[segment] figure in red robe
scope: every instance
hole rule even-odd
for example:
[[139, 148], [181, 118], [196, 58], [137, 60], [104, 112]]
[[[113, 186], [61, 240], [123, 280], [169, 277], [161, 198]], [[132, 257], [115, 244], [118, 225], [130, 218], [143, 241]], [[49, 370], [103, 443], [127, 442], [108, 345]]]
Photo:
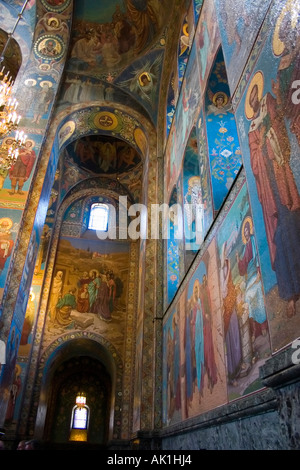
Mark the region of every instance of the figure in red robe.
[[300, 294], [300, 197], [290, 165], [291, 148], [284, 120], [274, 97], [269, 92], [259, 100], [258, 86], [254, 84], [249, 96], [249, 103], [254, 113], [248, 134], [250, 151], [251, 167], [256, 180], [257, 191], [263, 214], [272, 267], [276, 274], [280, 297], [288, 302], [287, 307], [287, 316], [290, 317], [296, 314], [296, 303]]
[[22, 190], [24, 184], [28, 179], [30, 175], [33, 168], [36, 157], [36, 154], [32, 147], [34, 145], [32, 141], [29, 140], [25, 142], [25, 147], [20, 149], [18, 158], [15, 164], [10, 168], [9, 173], [9, 177], [11, 181], [11, 189], [10, 194], [14, 194], [16, 191], [16, 187], [18, 186], [17, 192], [20, 194], [24, 194]]

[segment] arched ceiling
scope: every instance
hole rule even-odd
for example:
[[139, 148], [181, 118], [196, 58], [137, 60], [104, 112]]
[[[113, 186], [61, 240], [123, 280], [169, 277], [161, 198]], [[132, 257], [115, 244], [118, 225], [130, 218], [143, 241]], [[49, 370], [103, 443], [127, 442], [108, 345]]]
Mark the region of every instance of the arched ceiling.
[[[92, 0], [73, 0], [73, 16], [68, 55], [62, 84], [57, 103], [57, 112], [62, 111], [81, 102], [83, 106], [90, 106], [95, 102], [117, 106], [126, 107], [143, 116], [155, 126], [159, 111], [160, 82], [166, 45], [165, 36], [167, 24], [170, 18], [170, 2], [166, 0], [106, 0], [99, 2]], [[63, 154], [66, 169], [70, 161], [87, 177], [95, 175], [128, 175], [129, 181], [135, 179], [137, 170], [141, 165], [141, 159], [135, 149], [123, 141], [102, 135], [101, 129], [96, 135], [88, 135], [81, 137], [67, 146]], [[48, 13], [42, 24], [52, 24], [55, 31], [61, 28], [64, 20], [59, 1], [41, 0], [49, 5], [53, 4], [53, 14]], [[172, 9], [176, 2], [171, 2]]]
[[[46, 116], [36, 118], [34, 112], [37, 93], [42, 84], [48, 84], [50, 93], [55, 87], [59, 68], [66, 46], [69, 46], [53, 114], [60, 129], [62, 124], [60, 116], [64, 116], [66, 129], [72, 130], [64, 136], [65, 149], [60, 141], [63, 129], [58, 136], [61, 157], [60, 172], [64, 177], [72, 170], [72, 180], [64, 179], [66, 193], [78, 181], [97, 175], [116, 176], [133, 192], [137, 193], [140, 187], [142, 162], [140, 154], [145, 156], [149, 138], [138, 126], [135, 115], [154, 130], [158, 123], [160, 100], [160, 84], [166, 52], [166, 40], [171, 31], [179, 29], [171, 13], [176, 11], [176, 6], [184, 0], [93, 0], [30, 0], [25, 13], [34, 22], [32, 64], [21, 78], [26, 87], [26, 93], [20, 96], [20, 108], [24, 116], [22, 122], [28, 134], [37, 132], [41, 136]], [[114, 118], [113, 125], [108, 129], [95, 122], [88, 117], [90, 112], [96, 105], [99, 112], [104, 110]], [[19, 0], [8, 0], [19, 10]], [[89, 156], [82, 149], [89, 147]], [[108, 131], [116, 137], [108, 137]], [[9, 14], [5, 8], [5, 18]], [[72, 137], [72, 144], [67, 143]]]
[[80, 41], [87, 38], [89, 42], [89, 48], [85, 50], [86, 55], [78, 58], [84, 62], [81, 69], [94, 74], [103, 74], [107, 77], [107, 71], [113, 74], [129, 65], [133, 61], [145, 53], [149, 47], [159, 41], [164, 29], [169, 6], [168, 2], [159, 0], [109, 0], [98, 2], [91, 0], [74, 0], [73, 25], [71, 39], [71, 55], [69, 63], [83, 51], [86, 41]]
[[[103, 100], [125, 104], [146, 115], [155, 124], [157, 119], [159, 99], [159, 83], [162, 70], [165, 48], [165, 31], [170, 11], [170, 3], [165, 0], [107, 0], [99, 2], [92, 0], [74, 0], [73, 18], [68, 57], [65, 69], [65, 82], [62, 88], [58, 107], [68, 106], [78, 101]], [[63, 21], [58, 14], [54, 14], [58, 21]]]
[[68, 145], [65, 150], [68, 159], [72, 159], [73, 163], [87, 172], [90, 176], [101, 175], [123, 174], [128, 172], [140, 164], [141, 160], [140, 156], [135, 149], [125, 142], [114, 137], [94, 135], [89, 135], [76, 140]]
[[14, 81], [21, 65], [22, 60], [20, 48], [16, 40], [13, 37], [8, 43], [8, 33], [0, 29], [0, 52], [2, 52], [7, 44], [5, 52], [2, 63], [0, 64], [1, 68], [5, 66], [5, 74], [8, 70], [11, 76]]

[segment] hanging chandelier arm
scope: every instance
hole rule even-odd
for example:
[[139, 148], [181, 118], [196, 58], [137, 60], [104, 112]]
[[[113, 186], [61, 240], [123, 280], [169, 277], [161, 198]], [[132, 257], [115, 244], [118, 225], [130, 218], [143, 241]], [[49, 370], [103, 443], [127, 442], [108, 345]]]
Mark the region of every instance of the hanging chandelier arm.
[[[0, 71], [0, 83], [0, 139], [4, 139], [0, 146], [0, 169], [5, 171], [9, 170], [19, 157], [19, 149], [24, 147], [27, 137], [23, 131], [17, 130], [21, 117], [17, 115], [16, 110], [18, 104], [17, 100], [12, 98], [12, 76], [9, 77], [10, 73], [8, 70], [4, 77], [4, 65]], [[0, 64], [4, 61], [6, 50], [26, 7], [28, 0], [25, 0], [11, 33], [8, 34], [6, 42], [1, 53]], [[10, 136], [11, 131], [16, 131], [15, 137]]]

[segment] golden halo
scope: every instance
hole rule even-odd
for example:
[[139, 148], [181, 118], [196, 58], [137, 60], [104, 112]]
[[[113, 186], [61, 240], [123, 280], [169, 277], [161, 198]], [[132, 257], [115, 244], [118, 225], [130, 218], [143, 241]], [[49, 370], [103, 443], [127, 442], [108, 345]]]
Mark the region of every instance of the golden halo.
[[188, 182], [188, 186], [192, 186], [196, 183], [199, 184], [200, 182], [200, 177], [198, 176], [194, 176], [190, 178], [189, 178]]
[[1, 218], [0, 221], [0, 227], [4, 222], [7, 226], [6, 230], [8, 230], [12, 227], [13, 223], [11, 219], [9, 218]]
[[174, 224], [175, 222], [175, 218], [179, 217], [178, 216], [178, 205], [179, 204], [175, 203], [170, 207], [169, 214], [169, 218]]
[[42, 87], [44, 84], [48, 84], [50, 88], [51, 87], [53, 86], [53, 85], [51, 81], [44, 80], [42, 81], [41, 81], [39, 85]]
[[31, 300], [34, 301], [35, 299], [35, 294], [32, 289], [30, 289], [29, 298], [31, 295]]
[[[74, 133], [75, 129], [75, 122], [73, 121], [67, 121], [62, 127], [59, 132], [59, 146], [61, 147], [64, 142]], [[65, 133], [68, 129], [69, 127], [69, 131]]]
[[17, 377], [20, 376], [22, 370], [20, 365], [18, 364], [16, 364], [15, 367], [16, 375]]
[[59, 20], [55, 17], [50, 17], [47, 22], [48, 26], [49, 24], [50, 26], [51, 22], [55, 22], [57, 28], [59, 25]]
[[218, 92], [216, 92], [213, 96], [212, 102], [216, 105], [216, 101], [219, 96], [222, 96], [223, 97], [224, 105], [226, 105], [228, 101], [228, 97], [226, 93], [221, 91]]
[[52, 69], [51, 68], [50, 64], [45, 63], [41, 63], [38, 67], [39, 67], [39, 69], [43, 71], [48, 70]]
[[192, 289], [191, 300], [194, 301], [194, 297], [195, 287], [198, 287], [198, 299], [200, 296], [200, 291], [201, 287], [199, 279], [198, 278], [194, 281]]
[[138, 79], [141, 86], [142, 86], [143, 88], [144, 84], [142, 81], [142, 77], [145, 76], [146, 76], [149, 82], [151, 82], [151, 78], [148, 72], [144, 72], [140, 74]]
[[297, 6], [295, 9], [295, 4], [294, 0], [288, 0], [288, 1], [282, 10], [277, 20], [274, 31], [272, 45], [273, 52], [275, 56], [280, 56], [283, 52], [285, 48], [284, 42], [279, 38], [279, 32], [281, 25], [282, 22], [285, 16], [288, 12], [291, 14], [292, 18], [291, 26], [293, 30], [296, 27], [297, 23]]
[[31, 139], [26, 139], [25, 144], [28, 142], [29, 142], [33, 145], [30, 146], [33, 147], [35, 146], [35, 141]]
[[263, 93], [264, 81], [264, 77], [262, 72], [261, 71], [257, 71], [253, 77], [249, 85], [246, 96], [245, 103], [245, 114], [247, 119], [250, 120], [253, 118], [254, 114], [253, 108], [250, 105], [249, 101], [252, 90], [255, 85], [258, 87], [258, 99], [261, 100]]
[[99, 275], [99, 270], [97, 269], [91, 269], [89, 273], [90, 278], [92, 278], [93, 271], [94, 272], [96, 273], [96, 277], [100, 276]]
[[134, 131], [134, 135], [135, 141], [142, 152], [144, 157], [145, 155], [146, 157], [147, 149], [147, 141], [146, 137], [144, 133], [140, 128], [136, 128]]
[[242, 240], [245, 245], [247, 242], [244, 235], [244, 230], [246, 223], [249, 223], [250, 227], [250, 235], [253, 235], [253, 222], [251, 217], [249, 216], [247, 216], [244, 220], [242, 226]]
[[182, 30], [184, 35], [187, 36], [189, 36], [188, 27], [188, 23], [185, 23], [183, 26]]
[[[14, 140], [13, 137], [10, 136], [6, 137], [4, 140], [3, 138], [3, 143], [4, 145], [8, 145], [9, 146], [13, 141]], [[10, 141], [10, 143], [6, 143], [9, 141]]]

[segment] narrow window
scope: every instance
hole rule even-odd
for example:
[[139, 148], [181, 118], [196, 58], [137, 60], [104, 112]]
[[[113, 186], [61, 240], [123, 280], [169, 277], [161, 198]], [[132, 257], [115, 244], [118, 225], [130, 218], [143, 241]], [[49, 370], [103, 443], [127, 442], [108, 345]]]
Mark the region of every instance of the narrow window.
[[88, 228], [90, 229], [102, 231], [107, 231], [108, 227], [109, 208], [107, 204], [99, 203], [95, 203], [91, 205], [90, 213], [89, 222]]
[[69, 441], [87, 441], [87, 436], [89, 420], [89, 408], [86, 404], [86, 399], [85, 394], [81, 393], [76, 396], [76, 404], [73, 408], [72, 412], [71, 425], [70, 436]]

